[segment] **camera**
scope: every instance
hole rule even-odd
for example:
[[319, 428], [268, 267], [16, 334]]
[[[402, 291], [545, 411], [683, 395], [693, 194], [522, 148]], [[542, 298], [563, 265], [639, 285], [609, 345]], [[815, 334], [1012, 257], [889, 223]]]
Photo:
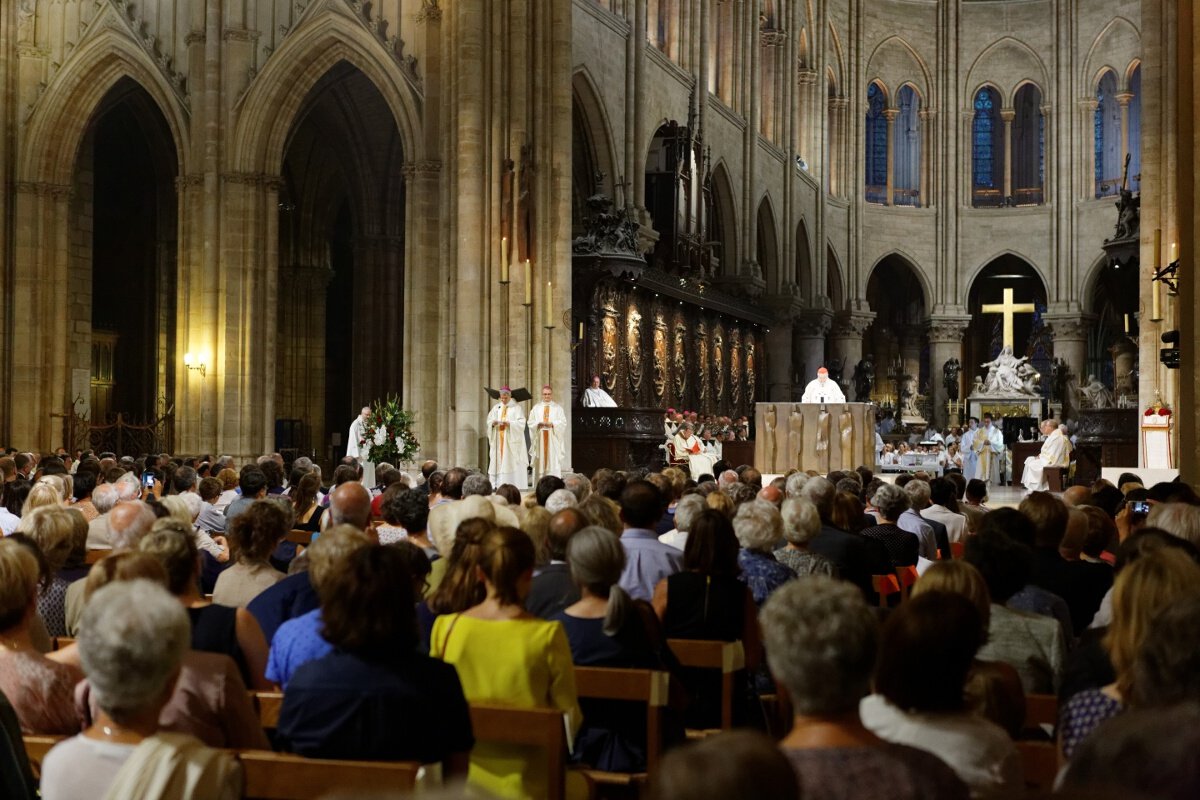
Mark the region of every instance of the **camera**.
[[1139, 516], [1147, 516], [1150, 512], [1151, 507], [1149, 501], [1132, 501], [1130, 504], [1130, 511], [1132, 515]]
[[155, 478], [154, 473], [148, 471], [143, 473], [142, 478], [143, 486], [147, 488], [153, 488], [155, 484]]

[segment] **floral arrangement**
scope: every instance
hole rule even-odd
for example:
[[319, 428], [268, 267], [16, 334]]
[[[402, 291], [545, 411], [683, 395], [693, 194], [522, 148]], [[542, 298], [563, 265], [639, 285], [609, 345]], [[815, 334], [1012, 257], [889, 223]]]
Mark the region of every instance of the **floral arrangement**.
[[414, 414], [400, 406], [399, 396], [389, 395], [385, 400], [373, 402], [371, 411], [362, 429], [362, 438], [359, 442], [360, 453], [364, 453], [367, 461], [377, 464], [385, 462], [393, 463], [413, 460], [421, 447], [413, 431]]

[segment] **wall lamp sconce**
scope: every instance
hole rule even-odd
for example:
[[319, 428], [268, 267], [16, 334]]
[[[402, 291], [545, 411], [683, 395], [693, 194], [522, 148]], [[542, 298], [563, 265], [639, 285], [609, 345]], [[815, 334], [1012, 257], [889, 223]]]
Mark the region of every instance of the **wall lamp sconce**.
[[190, 370], [197, 370], [203, 378], [206, 374], [206, 365], [202, 357], [193, 355], [189, 352], [184, 354], [183, 362], [186, 368]]

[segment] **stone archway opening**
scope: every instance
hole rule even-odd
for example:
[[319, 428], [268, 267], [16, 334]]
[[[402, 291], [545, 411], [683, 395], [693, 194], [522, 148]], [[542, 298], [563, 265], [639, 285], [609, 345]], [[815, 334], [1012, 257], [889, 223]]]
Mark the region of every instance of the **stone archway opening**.
[[1106, 262], [1098, 268], [1085, 301], [1085, 311], [1093, 315], [1094, 321], [1086, 342], [1086, 359], [1080, 377], [1095, 375], [1104, 385], [1113, 389], [1114, 397], [1136, 397], [1138, 389], [1138, 336], [1140, 332], [1138, 267]]
[[893, 253], [886, 256], [877, 263], [867, 280], [866, 299], [875, 316], [863, 337], [863, 353], [873, 356], [875, 378], [874, 391], [879, 395], [888, 395], [893, 404], [897, 403], [895, 383], [889, 376], [901, 364], [904, 373], [917, 379], [918, 391], [924, 395], [929, 395], [929, 356], [924, 326], [928, 315], [924, 293], [915, 267], [901, 255]]
[[279, 201], [279, 263], [276, 380], [276, 448], [333, 462], [344, 454], [346, 430], [359, 408], [392, 393], [401, 395], [403, 366], [404, 211], [403, 149], [399, 130], [382, 94], [364, 73], [346, 62], [339, 62], [310, 90], [289, 132], [283, 160]]
[[975, 276], [968, 293], [968, 309], [971, 319], [964, 336], [963, 345], [964, 354], [963, 371], [967, 394], [971, 394], [974, 377], [986, 375], [986, 370], [981, 365], [995, 358], [1004, 344], [1003, 313], [983, 313], [983, 305], [1002, 305], [1008, 292], [1014, 304], [1033, 304], [1034, 312], [1016, 312], [1012, 318], [1012, 343], [1014, 355], [1028, 357], [1036, 370], [1043, 376], [1041, 383], [1043, 396], [1049, 396], [1054, 355], [1052, 331], [1043, 318], [1047, 308], [1047, 290], [1039, 274], [1029, 262], [1014, 254], [1002, 254], [990, 262]]
[[99, 103], [81, 141], [72, 178], [68, 270], [68, 306], [62, 330], [67, 333], [71, 391], [76, 413], [86, 412], [93, 424], [105, 424], [121, 413], [127, 421], [149, 421], [166, 413], [174, 404], [176, 358], [175, 335], [177, 263], [177, 154], [167, 121], [148, 91], [128, 76], [117, 81]]

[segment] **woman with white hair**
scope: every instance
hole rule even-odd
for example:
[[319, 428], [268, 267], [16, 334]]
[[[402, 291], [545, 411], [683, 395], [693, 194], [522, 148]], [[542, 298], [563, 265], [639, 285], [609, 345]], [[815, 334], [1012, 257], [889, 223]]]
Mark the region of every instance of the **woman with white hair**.
[[833, 562], [823, 556], [809, 551], [809, 543], [821, 530], [821, 519], [815, 505], [808, 500], [798, 497], [789, 497], [782, 503], [781, 514], [783, 525], [783, 536], [787, 544], [774, 552], [775, 559], [790, 569], [798, 576], [819, 575], [838, 577], [838, 571]]
[[794, 572], [775, 558], [774, 549], [783, 536], [784, 526], [780, 513], [770, 501], [756, 499], [742, 504], [738, 509], [733, 520], [734, 531], [741, 547], [738, 557], [738, 563], [742, 571], [741, 578], [751, 590], [755, 603], [760, 606], [775, 590], [796, 576]]
[[787, 690], [795, 712], [793, 728], [779, 745], [795, 769], [803, 797], [846, 798], [862, 796], [865, 787], [887, 787], [888, 796], [896, 800], [968, 798], [968, 788], [940, 758], [927, 752], [881, 740], [864, 726], [859, 716], [859, 703], [868, 693], [878, 653], [879, 627], [874, 614], [855, 585], [819, 576], [784, 586], [767, 601], [760, 616], [771, 675]]
[[880, 541], [886, 548], [892, 567], [913, 566], [917, 565], [920, 549], [920, 541], [916, 535], [900, 528], [896, 523], [899, 518], [910, 506], [909, 497], [905, 490], [892, 484], [882, 483], [870, 500], [877, 511], [880, 524], [866, 528], [859, 534], [863, 537]]
[[182, 605], [161, 586], [147, 580], [119, 581], [99, 589], [87, 604], [78, 641], [79, 654], [99, 711], [94, 722], [81, 734], [56, 745], [42, 762], [41, 795], [46, 800], [70, 800], [101, 797], [214, 798], [233, 800], [241, 795], [241, 772], [234, 757], [205, 746], [192, 736], [159, 732], [159, 715], [172, 693], [190, 637], [190, 625]]
[[[653, 610], [646, 602], [633, 600], [618, 584], [626, 559], [620, 540], [600, 526], [589, 526], [573, 534], [568, 542], [566, 555], [572, 577], [580, 593], [580, 600], [550, 618], [561, 623], [566, 632], [574, 664], [581, 666], [663, 670], [667, 667], [659, 654], [662, 642], [652, 640], [648, 623], [658, 630]], [[627, 704], [581, 700], [585, 723], [576, 737], [574, 759], [601, 771], [640, 772], [646, 769], [645, 717], [640, 710], [626, 708]]]

